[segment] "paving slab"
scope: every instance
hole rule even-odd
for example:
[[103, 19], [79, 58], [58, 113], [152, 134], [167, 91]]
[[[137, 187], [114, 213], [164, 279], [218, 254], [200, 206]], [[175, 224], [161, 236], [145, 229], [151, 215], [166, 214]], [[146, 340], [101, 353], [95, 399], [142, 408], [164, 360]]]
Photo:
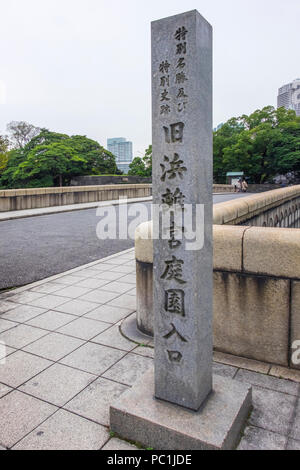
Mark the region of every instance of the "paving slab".
[[97, 335], [108, 329], [110, 325], [104, 322], [99, 321], [84, 317], [80, 317], [68, 324], [59, 329], [58, 332], [64, 335], [67, 335], [86, 340], [89, 340], [96, 337], [97, 339]]
[[53, 309], [66, 302], [67, 300], [66, 298], [51, 294], [50, 295], [46, 295], [30, 302], [29, 301], [30, 305], [31, 305], [48, 309]]
[[274, 432], [267, 431], [263, 429], [252, 426], [248, 426], [245, 431], [237, 450], [284, 450], [287, 442], [287, 437], [281, 435]]
[[41, 337], [49, 333], [44, 330], [27, 325], [23, 324], [18, 324], [17, 326], [0, 334], [0, 341], [4, 342], [7, 345], [19, 349], [35, 341]]
[[74, 289], [78, 287], [82, 288], [86, 288], [90, 290], [99, 288], [105, 285], [110, 281], [101, 279], [94, 278], [86, 278], [82, 280], [70, 287]]
[[290, 429], [294, 414], [297, 399], [295, 396], [289, 395], [283, 393], [256, 387], [252, 387], [253, 409], [249, 422], [251, 425], [286, 436], [290, 433]]
[[5, 385], [1, 383], [0, 384], [0, 398], [7, 394], [14, 389], [12, 389], [12, 388]]
[[296, 407], [295, 414], [291, 430], [290, 435], [290, 437], [299, 441], [300, 441], [300, 400], [299, 398]]
[[[91, 268], [86, 268], [86, 272], [91, 269], [91, 272], [94, 274], [90, 277], [95, 277], [94, 275], [97, 274], [107, 271], [109, 271], [112, 267], [113, 266], [105, 261], [107, 260], [105, 260], [92, 266]], [[81, 273], [83, 272], [85, 271], [81, 271]]]
[[87, 343], [60, 361], [61, 363], [96, 375], [100, 375], [103, 373], [117, 361], [123, 357], [126, 353], [122, 351], [114, 349], [105, 346], [89, 343]]
[[68, 301], [62, 305], [58, 306], [55, 310], [60, 312], [67, 313], [74, 315], [80, 316], [84, 315], [92, 310], [93, 310], [98, 307], [98, 304], [97, 304], [79, 299]]
[[136, 288], [135, 288], [131, 289], [131, 290], [127, 292], [127, 295], [131, 295], [136, 297]]
[[123, 280], [122, 278], [118, 281], [113, 282], [106, 284], [108, 285], [103, 286], [101, 290], [104, 291], [113, 292], [121, 294], [126, 293], [130, 290], [132, 289], [131, 285], [127, 283], [121, 282]]
[[6, 301], [4, 300], [0, 300], [0, 314], [4, 313], [16, 307], [17, 305], [15, 303]]
[[10, 296], [9, 299], [11, 302], [15, 302], [21, 304], [31, 304], [31, 302], [32, 302], [43, 297], [46, 294], [30, 291], [26, 291], [21, 293], [20, 293]]
[[130, 341], [123, 336], [120, 332], [119, 326], [115, 325], [107, 329], [102, 333], [92, 339], [92, 342], [104, 345], [109, 346], [126, 351], [132, 351], [137, 345], [131, 341]]
[[31, 291], [36, 292], [38, 292], [46, 294], [50, 294], [55, 292], [61, 289], [62, 288], [61, 284], [53, 282], [49, 281], [51, 282], [47, 282], [39, 286], [37, 286], [32, 288]]
[[112, 272], [125, 273], [135, 273], [135, 268], [134, 270], [132, 266], [128, 266], [123, 265], [119, 266], [118, 266], [111, 269]]
[[86, 318], [94, 319], [109, 323], [114, 324], [118, 322], [129, 315], [133, 313], [133, 309], [129, 309], [107, 305], [101, 305], [96, 308], [85, 315]]
[[51, 310], [34, 318], [26, 322], [26, 324], [32, 326], [51, 331], [53, 331], [73, 321], [79, 317], [72, 315], [54, 311]]
[[60, 285], [66, 286], [70, 286], [75, 284], [82, 280], [84, 280], [86, 276], [80, 275], [78, 273], [74, 273], [72, 274], [66, 275], [59, 277], [55, 279], [55, 283], [62, 284]]
[[12, 348], [10, 347], [5, 345], [4, 349], [2, 346], [0, 349], [0, 365], [3, 365], [4, 361], [4, 357], [5, 358], [14, 352], [18, 351], [16, 350], [18, 349]]
[[120, 280], [124, 283], [126, 283], [133, 284], [135, 287], [136, 283], [136, 275], [134, 274], [127, 274], [127, 275], [123, 277]]
[[132, 296], [125, 294], [122, 295], [109, 302], [108, 301], [108, 305], [125, 308], [135, 310], [136, 308], [136, 299]]
[[265, 363], [250, 359], [248, 359], [223, 353], [218, 351], [214, 351], [213, 357], [215, 362], [218, 362], [229, 365], [239, 368], [245, 369], [265, 374], [269, 374], [268, 373], [270, 369], [270, 364]]
[[[135, 306], [135, 295], [134, 250], [114, 257], [114, 264], [103, 261], [94, 262], [90, 265], [17, 289], [15, 293], [0, 294], [0, 341], [7, 340], [5, 364], [0, 360], [0, 426], [3, 433], [4, 418], [1, 410], [12, 410], [15, 422], [7, 427], [7, 441], [0, 440], [0, 448], [13, 445], [14, 439], [10, 440], [11, 428], [16, 429], [17, 439], [25, 438], [17, 444], [26, 448], [55, 447], [55, 442], [46, 443], [41, 434], [37, 435], [33, 429], [49, 416], [43, 407], [48, 399], [60, 405], [66, 399], [65, 407], [69, 414], [100, 427], [108, 425], [108, 409], [116, 397], [126, 392], [153, 364], [154, 349], [140, 346], [120, 335], [118, 326], [122, 320], [122, 332], [126, 331], [130, 339], [139, 343], [152, 345], [151, 338], [144, 335], [136, 337], [132, 329], [136, 329]], [[253, 384], [253, 399], [254, 409], [239, 447], [245, 449], [281, 449], [300, 450], [299, 426], [300, 418], [298, 401], [300, 396], [299, 371], [215, 352], [213, 368], [216, 375], [227, 377], [235, 377], [235, 381]], [[75, 296], [76, 284], [80, 288], [116, 294], [116, 298], [105, 304], [57, 295], [57, 290], [71, 289], [64, 292]], [[131, 450], [129, 443], [113, 438], [105, 431], [105, 438], [99, 441], [96, 448], [111, 450]], [[70, 444], [67, 435], [63, 437], [62, 448], [77, 446], [83, 448], [93, 447], [93, 441], [89, 436], [89, 426], [84, 426], [85, 436], [78, 435]], [[27, 382], [28, 395], [19, 393], [33, 400], [29, 406], [25, 399], [24, 416], [18, 411], [18, 400], [7, 400], [23, 382]], [[22, 297], [31, 304], [11, 302], [12, 297], [26, 291], [42, 294], [38, 299], [28, 295]], [[71, 425], [65, 414], [60, 414], [57, 419], [58, 429]], [[56, 307], [50, 307], [53, 296], [64, 302]], [[47, 431], [46, 438], [55, 441], [51, 425]], [[67, 369], [70, 377], [75, 373], [74, 390], [69, 384]], [[34, 306], [30, 303], [44, 299], [44, 307]], [[33, 411], [35, 427], [31, 427], [30, 406]], [[90, 377], [94, 382], [85, 384], [83, 377]], [[129, 288], [125, 294], [120, 293], [125, 283]], [[119, 292], [114, 292], [117, 288], [118, 281], [121, 285]], [[43, 400], [32, 396], [39, 393]], [[50, 298], [50, 305], [46, 305], [46, 298]], [[34, 417], [43, 415], [40, 421]], [[57, 410], [53, 404], [51, 410]], [[8, 323], [12, 328], [6, 329]]]
[[0, 443], [6, 447], [11, 447], [46, 419], [58, 409], [54, 406], [15, 390], [2, 398], [0, 401]]
[[269, 374], [276, 377], [286, 379], [297, 382], [300, 382], [300, 370], [290, 369], [279, 366], [272, 366]]
[[235, 378], [240, 381], [249, 383], [272, 390], [273, 390], [293, 395], [298, 395], [299, 387], [298, 383], [293, 382], [288, 380], [279, 379], [275, 377], [246, 370], [239, 370]]
[[[95, 278], [97, 275], [99, 271], [94, 266], [90, 268], [87, 268], [83, 269], [80, 273], [81, 278], [86, 279], [91, 278]], [[110, 264], [109, 266], [111, 266]], [[104, 268], [105, 270], [105, 267]]]
[[79, 286], [78, 283], [76, 285], [72, 285], [70, 286], [64, 287], [60, 290], [56, 291], [56, 294], [63, 297], [72, 298], [77, 298], [91, 291], [92, 289], [91, 287], [89, 288]]
[[299, 452], [300, 448], [300, 440], [289, 439], [286, 447], [286, 450], [298, 450]]
[[23, 351], [17, 351], [6, 358], [5, 364], [0, 366], [0, 382], [4, 382], [3, 383], [13, 387], [17, 387], [51, 365], [52, 362], [43, 358], [38, 357]]
[[81, 417], [64, 410], [60, 410], [38, 427], [15, 446], [14, 449], [32, 450], [98, 450], [106, 443], [109, 438], [108, 432], [106, 428], [98, 424], [92, 422]]
[[81, 300], [88, 301], [100, 304], [104, 304], [118, 297], [121, 294], [114, 292], [108, 292], [101, 289], [96, 289], [86, 294], [81, 297]]
[[129, 388], [126, 386], [103, 378], [99, 378], [91, 384], [65, 405], [64, 408], [77, 414], [103, 425], [108, 426], [109, 424], [109, 407], [112, 401], [116, 400], [116, 399]]
[[154, 358], [154, 348], [143, 346], [137, 346], [132, 352], [132, 353], [147, 357]]
[[85, 372], [78, 370], [59, 364], [55, 364], [50, 367], [27, 382], [20, 387], [20, 391], [24, 392], [48, 402], [54, 405], [61, 407], [74, 397], [78, 393], [89, 385], [95, 378], [94, 376]]
[[42, 308], [30, 306], [28, 305], [20, 305], [11, 310], [1, 315], [1, 318], [21, 323], [25, 322], [34, 318], [46, 312], [47, 310]]
[[103, 375], [103, 377], [128, 385], [133, 385], [147, 370], [153, 366], [153, 360], [148, 357], [139, 356], [134, 354], [128, 353], [123, 359], [118, 362], [107, 371]]
[[128, 260], [124, 259], [123, 259], [120, 257], [115, 257], [113, 258], [107, 259], [105, 263], [108, 264], [115, 266], [119, 266], [124, 264], [124, 265], [126, 264]]
[[110, 281], [114, 281], [123, 277], [124, 277], [124, 273], [114, 272], [109, 271], [105, 270], [106, 271], [99, 271], [99, 272], [96, 277], [97, 279], [101, 280]]
[[84, 341], [79, 339], [67, 336], [57, 333], [51, 333], [46, 336], [25, 347], [24, 350], [25, 351], [44, 358], [48, 359], [52, 361], [57, 361], [61, 359], [84, 344]]
[[1, 319], [0, 317], [0, 333], [2, 333], [15, 327], [19, 324], [16, 323], [8, 320]]
[[234, 378], [238, 370], [237, 368], [230, 366], [218, 363], [213, 363], [213, 373], [219, 375], [224, 376], [222, 377]]

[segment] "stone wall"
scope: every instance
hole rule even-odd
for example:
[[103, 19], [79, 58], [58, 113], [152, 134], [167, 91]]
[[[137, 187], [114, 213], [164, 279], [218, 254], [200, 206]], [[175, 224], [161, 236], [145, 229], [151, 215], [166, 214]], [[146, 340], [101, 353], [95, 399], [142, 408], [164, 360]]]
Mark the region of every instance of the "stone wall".
[[[242, 198], [224, 202], [214, 205], [213, 213], [214, 217], [214, 224], [221, 225], [238, 225], [245, 224], [270, 226], [272, 218], [275, 226], [275, 220], [282, 221], [285, 216], [286, 212], [288, 217], [293, 214], [295, 215], [294, 222], [299, 216], [299, 211], [300, 185], [288, 187], [249, 196]], [[283, 226], [287, 226], [283, 220]], [[296, 210], [298, 214], [294, 214]], [[282, 212], [283, 217], [280, 216]], [[276, 218], [277, 214], [278, 220]]]
[[80, 176], [74, 177], [71, 181], [71, 186], [90, 186], [90, 185], [94, 186], [98, 185], [127, 184], [152, 184], [152, 177], [145, 177], [133, 175], [87, 175], [85, 176]]
[[248, 192], [253, 193], [257, 193], [264, 192], [268, 191], [282, 188], [282, 185], [280, 184], [275, 184], [268, 183], [264, 184], [249, 184], [248, 187]]
[[[47, 188], [18, 189], [6, 190], [0, 190], [0, 212], [16, 210], [40, 208], [92, 202], [116, 200], [120, 197], [135, 198], [144, 197], [148, 197], [152, 195], [152, 185], [147, 183], [143, 184], [131, 184], [127, 182], [126, 184], [111, 184], [80, 186], [71, 186], [59, 188], [55, 187]], [[214, 192], [233, 192], [233, 187], [226, 185], [214, 185]]]
[[213, 193], [233, 193], [234, 191], [234, 187], [230, 185], [220, 184], [213, 184]]
[[89, 186], [77, 187], [47, 188], [24, 189], [8, 190], [0, 190], [0, 212], [16, 210], [58, 206], [83, 203], [114, 200], [126, 197], [129, 199], [134, 198], [148, 197], [152, 195], [152, 186], [149, 184], [122, 185]]
[[[300, 339], [300, 230], [292, 228], [259, 227], [233, 224], [244, 217], [251, 219], [254, 213], [263, 214], [264, 210], [270, 211], [270, 205], [274, 209], [289, 205], [291, 209], [297, 206], [293, 216], [299, 215], [299, 206], [300, 186], [270, 192], [249, 198], [214, 205], [214, 224], [221, 221], [222, 225], [214, 225], [214, 348], [219, 351], [261, 361], [300, 369], [300, 366], [292, 362], [293, 342]], [[153, 332], [152, 283], [153, 258], [152, 251], [152, 224], [147, 222], [137, 227], [135, 247], [137, 270], [137, 324], [142, 331], [149, 334]]]

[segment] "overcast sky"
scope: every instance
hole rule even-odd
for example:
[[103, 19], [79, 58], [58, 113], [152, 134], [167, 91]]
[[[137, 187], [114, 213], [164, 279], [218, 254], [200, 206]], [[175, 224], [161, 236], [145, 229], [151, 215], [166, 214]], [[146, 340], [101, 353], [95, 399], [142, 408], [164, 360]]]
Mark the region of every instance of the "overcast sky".
[[8, 121], [22, 120], [63, 133], [85, 135], [98, 141], [106, 147], [106, 138], [121, 136], [133, 141], [134, 155], [139, 155], [151, 142], [150, 33], [150, 21], [191, 10], [196, 8], [214, 27], [214, 126], [232, 117], [251, 112], [266, 105], [276, 105], [277, 90], [282, 85], [300, 76], [300, 53], [299, 42], [300, 0], [65, 0], [0, 0], [0, 133], [4, 134]]

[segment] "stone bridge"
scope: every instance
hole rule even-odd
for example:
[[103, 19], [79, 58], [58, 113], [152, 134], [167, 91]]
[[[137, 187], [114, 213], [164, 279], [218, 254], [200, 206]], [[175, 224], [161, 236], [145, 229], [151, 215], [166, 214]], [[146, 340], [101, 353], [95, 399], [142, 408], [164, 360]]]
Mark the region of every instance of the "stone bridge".
[[[300, 213], [300, 186], [292, 186], [214, 205], [214, 348], [219, 351], [261, 361], [300, 369], [300, 365], [294, 362], [293, 347], [296, 341], [300, 341], [300, 229], [290, 227], [299, 227]], [[135, 244], [137, 275], [137, 324], [139, 329], [147, 334], [153, 334], [152, 281], [153, 260], [152, 245], [152, 222], [147, 222], [137, 227]]]

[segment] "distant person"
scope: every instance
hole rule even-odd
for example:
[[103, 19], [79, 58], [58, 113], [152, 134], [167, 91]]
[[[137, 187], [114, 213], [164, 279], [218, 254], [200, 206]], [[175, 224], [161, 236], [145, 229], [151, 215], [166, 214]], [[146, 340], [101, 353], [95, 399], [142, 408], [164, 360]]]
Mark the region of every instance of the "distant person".
[[242, 190], [242, 178], [240, 178], [237, 183], [237, 192], [241, 192]]
[[246, 193], [248, 188], [248, 185], [245, 178], [242, 180], [241, 186], [242, 192]]

